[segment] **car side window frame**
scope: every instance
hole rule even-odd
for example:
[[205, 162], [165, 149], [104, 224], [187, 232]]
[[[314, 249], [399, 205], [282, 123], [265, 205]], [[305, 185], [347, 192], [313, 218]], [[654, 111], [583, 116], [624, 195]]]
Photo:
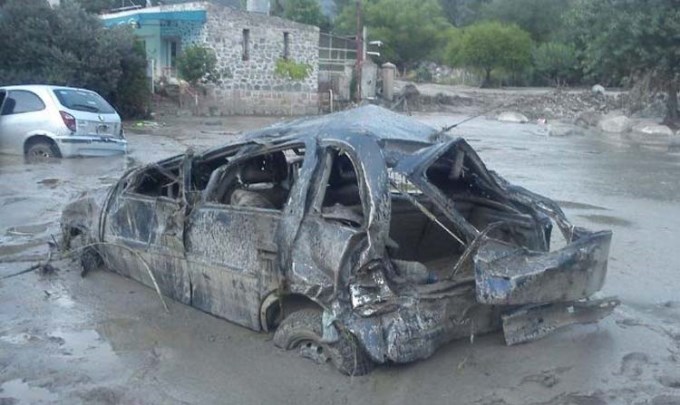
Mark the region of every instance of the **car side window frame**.
[[[184, 190], [184, 185], [181, 179], [182, 166], [183, 160], [176, 161], [179, 157], [172, 157], [168, 161], [141, 167], [128, 174], [123, 181], [124, 183], [120, 192], [120, 197], [133, 198], [152, 202], [159, 199], [165, 201], [180, 204]], [[172, 178], [165, 173], [171, 173], [177, 183], [177, 192], [175, 197], [170, 197], [161, 193], [157, 194], [144, 193], [138, 190], [142, 185], [144, 180], [144, 176], [148, 176], [154, 170], [170, 179]], [[178, 167], [178, 175], [176, 176], [172, 172], [176, 163]], [[168, 186], [166, 183], [161, 189]]]
[[[5, 116], [23, 114], [27, 113], [43, 111], [47, 108], [45, 103], [40, 96], [33, 92], [28, 90], [9, 90], [6, 94], [2, 104], [2, 108], [0, 111], [0, 115]], [[20, 111], [18, 112], [14, 111], [19, 103], [11, 97], [18, 93], [21, 93], [29, 95], [35, 98], [40, 104], [40, 108], [35, 109], [35, 108], [24, 111]], [[9, 100], [15, 101], [11, 112], [7, 112], [6, 110]]]
[[[362, 185], [365, 184], [364, 172], [357, 169], [358, 156], [352, 151], [344, 148], [339, 144], [330, 144], [326, 143], [321, 146], [323, 151], [319, 159], [321, 163], [318, 170], [322, 171], [317, 178], [315, 186], [316, 190], [309, 210], [321, 218], [325, 221], [329, 221], [329, 219], [325, 218], [323, 213], [324, 201], [328, 191], [328, 184], [335, 159], [339, 158], [341, 154], [347, 155], [353, 167], [355, 173], [360, 200], [360, 204], [362, 212], [362, 220], [360, 226], [356, 227], [347, 225], [348, 228], [362, 231], [366, 229], [368, 222], [367, 220], [369, 215], [368, 198]], [[332, 155], [335, 151], [336, 155]]]
[[[217, 200], [223, 196], [217, 196], [216, 192], [219, 188], [226, 187], [223, 182], [234, 182], [238, 176], [235, 172], [241, 164], [255, 158], [273, 153], [296, 149], [306, 149], [307, 147], [304, 142], [295, 142], [291, 143], [283, 144], [268, 150], [264, 150], [258, 145], [248, 144], [243, 146], [248, 148], [242, 153], [237, 153], [225, 164], [215, 169], [212, 174], [207, 186], [203, 191], [200, 205], [204, 206], [208, 205], [213, 208], [218, 207], [221, 209], [243, 211], [257, 213], [261, 213], [265, 212], [278, 215], [283, 214], [290, 201], [292, 193], [299, 179], [296, 178], [291, 184], [286, 197], [281, 208], [269, 208], [244, 205], [235, 205]], [[302, 156], [302, 160], [300, 164], [300, 171], [305, 164], [309, 155], [305, 152]], [[256, 149], [252, 149], [255, 145]]]

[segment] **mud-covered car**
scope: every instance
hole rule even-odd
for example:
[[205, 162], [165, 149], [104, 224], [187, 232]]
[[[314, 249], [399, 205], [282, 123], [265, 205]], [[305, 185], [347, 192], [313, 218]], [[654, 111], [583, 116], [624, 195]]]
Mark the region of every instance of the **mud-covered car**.
[[[88, 194], [65, 207], [62, 223], [66, 246], [78, 239], [85, 270], [101, 265], [159, 290], [166, 296], [256, 331], [275, 331], [274, 344], [322, 362], [330, 361], [344, 374], [364, 374], [377, 363], [403, 363], [430, 357], [438, 347], [452, 340], [502, 329], [508, 345], [536, 339], [568, 324], [594, 322], [610, 313], [618, 302], [615, 298], [588, 299], [603, 286], [612, 232], [593, 232], [571, 225], [555, 202], [511, 184], [487, 168], [465, 139], [453, 139], [422, 123], [377, 107], [369, 106], [321, 117], [294, 121], [244, 135], [230, 143], [198, 154], [192, 151], [129, 171], [110, 189]], [[559, 228], [565, 241], [560, 249], [550, 251], [553, 224]]]

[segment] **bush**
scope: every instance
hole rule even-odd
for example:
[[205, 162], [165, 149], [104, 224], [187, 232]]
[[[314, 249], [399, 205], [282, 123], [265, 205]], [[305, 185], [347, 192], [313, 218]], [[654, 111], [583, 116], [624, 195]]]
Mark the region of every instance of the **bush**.
[[200, 82], [216, 81], [218, 75], [216, 71], [216, 67], [217, 59], [212, 49], [197, 45], [193, 45], [186, 48], [177, 59], [177, 67], [179, 75], [193, 86], [195, 86]]
[[41, 0], [8, 0], [0, 9], [0, 85], [36, 83], [80, 87], [94, 90], [110, 101], [121, 113], [124, 118], [146, 115], [149, 87], [145, 80], [146, 66], [145, 55], [135, 51], [135, 36], [129, 27], [104, 28], [97, 17], [84, 11], [77, 3], [66, 1], [54, 9]]
[[539, 45], [533, 52], [533, 58], [534, 68], [537, 74], [550, 81], [554, 84], [558, 86], [566, 84], [568, 80], [572, 78], [577, 67], [577, 61], [575, 49], [571, 46], [566, 44], [550, 42]]
[[309, 64], [294, 62], [296, 61], [281, 58], [276, 61], [275, 72], [276, 75], [291, 80], [302, 80], [308, 77], [313, 68]]
[[136, 41], [131, 52], [124, 56], [121, 61], [122, 74], [115, 92], [112, 93], [111, 98], [119, 113], [124, 117], [144, 118], [148, 116], [150, 108], [149, 104], [150, 100], [150, 94], [149, 89], [150, 85], [148, 77], [146, 75], [146, 53], [142, 42]]
[[426, 67], [428, 66], [420, 66], [415, 72], [415, 80], [419, 83], [432, 82], [433, 77], [431, 71]]

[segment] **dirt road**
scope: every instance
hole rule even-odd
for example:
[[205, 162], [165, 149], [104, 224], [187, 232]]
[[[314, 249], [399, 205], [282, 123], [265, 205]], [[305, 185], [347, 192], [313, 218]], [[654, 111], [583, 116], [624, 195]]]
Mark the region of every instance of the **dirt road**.
[[[503, 124], [479, 118], [453, 131], [452, 135], [466, 137], [490, 167], [509, 180], [560, 201], [575, 224], [595, 229], [611, 228], [614, 234], [608, 278], [602, 295], [618, 295], [623, 303], [611, 317], [596, 325], [577, 326], [531, 344], [506, 348], [501, 335], [480, 336], [443, 347], [429, 360], [405, 366], [381, 367], [367, 377], [345, 378], [327, 366], [318, 365], [273, 347], [270, 335], [255, 333], [172, 301], [167, 314], [154, 291], [111, 273], [95, 272], [81, 279], [78, 265], [66, 259], [55, 263], [61, 269], [54, 275], [27, 274], [0, 280], [0, 404], [33, 403], [169, 404], [252, 403], [410, 404], [415, 403], [472, 404], [680, 404], [680, 230], [680, 156], [663, 152], [638, 149], [585, 137], [550, 138], [536, 125]], [[181, 152], [188, 146], [204, 147], [221, 142], [233, 132], [266, 124], [272, 120], [243, 118], [177, 122], [153, 131], [155, 135], [130, 133], [130, 153], [126, 158], [65, 160], [58, 163], [27, 165], [18, 157], [0, 156], [0, 277], [16, 273], [44, 257], [48, 240], [59, 231], [57, 221], [63, 204], [80, 191], [113, 183], [126, 168]], [[462, 118], [442, 115], [421, 115], [417, 118], [439, 127]]]

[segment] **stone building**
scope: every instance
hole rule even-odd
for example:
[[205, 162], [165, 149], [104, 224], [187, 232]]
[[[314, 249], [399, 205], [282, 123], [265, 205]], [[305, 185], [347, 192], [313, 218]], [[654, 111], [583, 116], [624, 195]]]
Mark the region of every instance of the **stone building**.
[[[207, 94], [201, 101], [202, 107], [218, 114], [298, 115], [318, 113], [318, 101], [319, 31], [318, 27], [301, 24], [265, 14], [245, 11], [206, 2], [197, 2], [145, 8], [102, 15], [105, 26], [125, 24], [134, 27], [137, 36], [144, 41], [148, 62], [148, 74], [155, 82], [162, 78], [172, 80], [177, 77], [176, 59], [184, 48], [194, 43], [213, 49], [217, 58], [217, 67], [220, 77], [219, 83], [207, 85]], [[291, 80], [276, 73], [276, 65], [280, 58], [309, 65], [309, 74], [303, 80]]]

